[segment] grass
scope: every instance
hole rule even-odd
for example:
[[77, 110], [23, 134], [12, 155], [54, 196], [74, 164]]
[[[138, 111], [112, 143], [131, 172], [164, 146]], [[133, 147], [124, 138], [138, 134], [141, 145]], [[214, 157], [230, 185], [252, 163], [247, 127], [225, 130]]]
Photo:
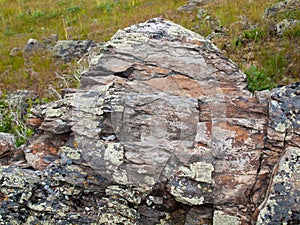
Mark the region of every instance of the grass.
[[[157, 0], [151, 1], [125, 0], [121, 1], [107, 0], [102, 1], [98, 0], [93, 1], [89, 0], [84, 1], [78, 0], [39, 1], [21, 0], [1, 0], [0, 5], [0, 58], [0, 89], [12, 90], [19, 89], [32, 89], [38, 92], [42, 96], [48, 96], [48, 85], [51, 84], [54, 88], [58, 90], [65, 87], [65, 83], [58, 79], [56, 74], [67, 74], [73, 70], [74, 62], [67, 66], [53, 61], [49, 52], [45, 51], [36, 53], [29, 58], [25, 63], [21, 52], [18, 56], [13, 57], [9, 56], [9, 51], [15, 47], [23, 47], [30, 37], [42, 41], [53, 34], [57, 34], [59, 39], [76, 40], [88, 39], [100, 42], [107, 41], [117, 30], [148, 19], [152, 17], [162, 16], [172, 18], [176, 17], [176, 9], [186, 1], [169, 1]], [[72, 81], [69, 86], [76, 86], [76, 82]], [[40, 76], [36, 77], [32, 76], [32, 71]], [[177, 21], [184, 20], [188, 20], [183, 18], [177, 17]]]
[[[251, 91], [273, 88], [275, 85], [286, 85], [300, 80], [300, 53], [299, 49], [300, 31], [300, 22], [294, 27], [284, 32], [283, 36], [278, 36], [274, 35], [274, 27], [276, 30], [276, 24], [284, 19], [293, 19], [300, 20], [300, 9], [295, 8], [294, 10], [286, 11], [282, 11], [267, 20], [262, 18], [265, 9], [280, 0], [271, 1], [260, 0], [250, 1], [244, 1], [216, 0], [211, 2], [204, 7], [212, 16], [220, 19], [222, 25], [229, 29], [225, 37], [216, 37], [214, 40], [215, 44], [230, 58], [237, 63], [242, 70], [248, 75], [248, 81]], [[260, 74], [259, 79], [265, 78], [266, 85], [257, 81], [249, 74], [253, 73], [253, 68], [256, 68], [254, 74]], [[207, 30], [203, 29], [204, 33]]]
[[[186, 0], [87, 0], [83, 1], [79, 0], [36, 1], [30, 0], [0, 0], [0, 89], [4, 90], [29, 89], [37, 91], [41, 97], [55, 98], [49, 91], [49, 85], [59, 92], [62, 87], [76, 87], [78, 83], [73, 74], [76, 66], [76, 62], [65, 64], [54, 61], [50, 53], [45, 50], [37, 52], [25, 60], [21, 51], [14, 57], [9, 55], [11, 49], [24, 46], [29, 38], [34, 38], [42, 41], [56, 33], [60, 39], [73, 40], [89, 39], [98, 42], [107, 41], [117, 30], [153, 17], [161, 16], [171, 20], [205, 36], [211, 33], [214, 28], [204, 19], [197, 18], [197, 10], [190, 12], [176, 12], [177, 7], [186, 4]], [[262, 16], [265, 9], [279, 0], [257, 0], [253, 1], [243, 0], [213, 0], [203, 6], [209, 16], [218, 19], [220, 25], [228, 29], [225, 36], [217, 37], [212, 41], [229, 57], [239, 65], [241, 69], [245, 71], [254, 66], [273, 82], [279, 84], [285, 84], [299, 80], [299, 41], [299, 25], [292, 29], [286, 31], [282, 37], [275, 37], [270, 34], [270, 27], [284, 18], [300, 19], [299, 9], [287, 12], [282, 12], [275, 18], [266, 23]], [[249, 24], [255, 24], [255, 27], [245, 27], [241, 20]]]

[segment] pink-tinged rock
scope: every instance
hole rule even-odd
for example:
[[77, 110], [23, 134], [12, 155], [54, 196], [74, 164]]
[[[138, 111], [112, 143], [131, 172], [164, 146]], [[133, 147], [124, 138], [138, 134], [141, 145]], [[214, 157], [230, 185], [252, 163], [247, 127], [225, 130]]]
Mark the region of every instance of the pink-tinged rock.
[[1, 165], [7, 165], [11, 159], [12, 159], [16, 148], [15, 144], [15, 140], [14, 135], [6, 133], [1, 133], [0, 131], [0, 161]]

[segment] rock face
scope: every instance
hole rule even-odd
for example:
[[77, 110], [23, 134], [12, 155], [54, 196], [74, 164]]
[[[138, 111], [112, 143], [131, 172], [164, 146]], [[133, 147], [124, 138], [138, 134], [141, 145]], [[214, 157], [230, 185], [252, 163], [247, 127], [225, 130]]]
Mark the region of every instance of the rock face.
[[13, 135], [5, 133], [0, 132], [0, 159], [1, 165], [7, 165], [11, 159], [11, 157], [13, 154], [15, 150], [15, 139]]
[[[92, 56], [89, 69], [82, 74], [81, 89], [67, 92], [62, 100], [43, 106], [33, 111], [34, 116], [44, 119], [38, 133], [24, 151], [28, 165], [26, 170], [11, 166], [2, 166], [0, 179], [2, 202], [0, 222], [9, 221], [13, 224], [179, 224], [276, 224], [281, 221], [292, 224], [299, 222], [299, 167], [300, 83], [268, 92], [259, 92], [255, 97], [248, 91], [245, 75], [210, 42], [199, 35], [169, 21], [158, 18], [116, 32], [110, 41], [101, 47], [98, 54]], [[287, 210], [278, 210], [284, 206]]]

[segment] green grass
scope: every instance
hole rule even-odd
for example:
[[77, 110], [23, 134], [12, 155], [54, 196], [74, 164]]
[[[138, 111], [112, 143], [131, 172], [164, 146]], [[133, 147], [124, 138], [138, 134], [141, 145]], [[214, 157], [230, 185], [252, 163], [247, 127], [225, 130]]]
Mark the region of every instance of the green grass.
[[[27, 139], [32, 136], [34, 131], [26, 126], [26, 120], [27, 116], [22, 113], [21, 110], [20, 106], [11, 105], [7, 100], [6, 102], [6, 97], [5, 95], [1, 97], [0, 102], [0, 132], [10, 133], [14, 135], [16, 140], [15, 139], [15, 143], [17, 147], [25, 143], [26, 143]], [[28, 109], [31, 105], [29, 100], [26, 104], [28, 104]], [[22, 104], [25, 104], [24, 101]]]
[[[76, 40], [89, 39], [98, 42], [108, 41], [117, 30], [146, 20], [150, 18], [160, 16], [171, 20], [205, 36], [211, 33], [212, 29], [204, 19], [197, 19], [197, 10], [190, 12], [177, 12], [176, 8], [186, 3], [185, 0], [87, 0], [61, 0], [53, 1], [41, 0], [37, 1], [31, 0], [0, 0], [0, 89], [4, 90], [29, 89], [37, 91], [41, 97], [53, 98], [49, 92], [49, 85], [59, 92], [61, 88], [66, 88], [66, 80], [69, 87], [76, 87], [78, 83], [74, 76], [76, 61], [66, 65], [54, 61], [48, 51], [42, 51], [34, 54], [25, 61], [21, 53], [13, 57], [9, 56], [10, 50], [15, 47], [23, 47], [30, 37], [41, 41], [56, 33], [60, 39]], [[267, 23], [262, 18], [264, 10], [273, 3], [279, 0], [257, 0], [253, 1], [243, 0], [212, 0], [203, 6], [209, 16], [219, 19], [221, 25], [229, 30], [225, 36], [215, 38], [214, 42], [225, 54], [239, 65], [241, 69], [245, 71], [253, 65], [257, 66], [268, 77], [279, 84], [285, 84], [299, 80], [299, 42], [299, 25], [285, 32], [282, 38], [273, 37], [270, 33], [270, 24], [285, 18], [300, 19], [300, 14], [298, 9], [288, 12], [283, 12]], [[256, 28], [244, 28], [240, 21], [242, 17], [250, 24], [255, 24]], [[59, 79], [56, 75], [65, 76], [65, 79]], [[251, 52], [251, 57], [243, 57]], [[39, 76], [32, 76], [33, 72]]]
[[[300, 22], [294, 27], [284, 32], [283, 36], [277, 36], [272, 33], [276, 24], [284, 19], [293, 19], [300, 20], [300, 10], [298, 9], [287, 11], [283, 11], [268, 20], [262, 18], [265, 9], [279, 0], [269, 1], [262, 0], [250, 1], [215, 0], [203, 7], [212, 15], [220, 19], [222, 25], [229, 29], [225, 37], [218, 37], [214, 39], [215, 44], [230, 58], [238, 64], [241, 69], [247, 73], [251, 91], [266, 89], [274, 87], [274, 83], [278, 85], [286, 85], [295, 82], [300, 81], [300, 53], [299, 49], [300, 31]], [[243, 18], [244, 22], [249, 24], [255, 25], [255, 28], [245, 28], [243, 23], [239, 21]], [[257, 86], [252, 83], [257, 80], [255, 77], [259, 77]], [[264, 80], [266, 85], [259, 84], [260, 80]], [[256, 68], [253, 76], [253, 68]], [[204, 28], [203, 32], [207, 32]]]
[[[177, 14], [175, 9], [186, 2], [183, 0], [175, 0], [169, 1], [157, 0], [151, 1], [125, 0], [121, 1], [107, 0], [89, 0], [85, 1], [77, 0], [66, 0], [50, 1], [42, 0], [38, 1], [28, 0], [14, 0], [6, 1], [2, 0], [0, 3], [0, 58], [0, 89], [12, 90], [19, 89], [31, 89], [36, 91], [42, 96], [50, 97], [48, 91], [49, 83], [58, 91], [66, 86], [62, 79], [57, 79], [56, 74], [68, 74], [75, 70], [75, 61], [66, 66], [54, 61], [49, 53], [46, 51], [35, 53], [25, 63], [21, 52], [18, 56], [13, 57], [9, 56], [10, 50], [15, 47], [23, 47], [27, 42], [29, 38], [34, 38], [40, 41], [51, 36], [53, 34], [57, 34], [59, 39], [76, 40], [89, 39], [99, 42], [108, 41], [117, 30], [153, 17], [161, 16], [186, 25], [190, 23], [190, 27], [196, 24], [196, 21], [192, 22], [186, 13], [185, 17]], [[71, 79], [68, 85], [72, 87], [77, 85], [76, 81]], [[32, 71], [39, 73], [38, 77], [32, 77]], [[71, 73], [68, 77], [74, 77]]]
[[274, 81], [272, 81], [270, 77], [266, 75], [266, 74], [263, 70], [258, 68], [254, 66], [252, 66], [244, 72], [247, 75], [248, 79], [248, 89], [252, 92], [257, 91], [274, 88], [278, 86], [277, 85]]

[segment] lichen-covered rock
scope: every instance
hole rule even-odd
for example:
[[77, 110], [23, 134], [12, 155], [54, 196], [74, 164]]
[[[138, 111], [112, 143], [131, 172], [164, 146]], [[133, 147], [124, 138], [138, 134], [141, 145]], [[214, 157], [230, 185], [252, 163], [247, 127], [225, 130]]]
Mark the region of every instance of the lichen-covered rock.
[[61, 59], [65, 62], [69, 62], [75, 59], [80, 59], [85, 54], [91, 50], [92, 48], [96, 46], [96, 44], [92, 41], [85, 40], [83, 41], [63, 40], [59, 41], [57, 41], [52, 50], [54, 58], [55, 57]]
[[[295, 158], [299, 149], [299, 83], [268, 92], [257, 93], [254, 97], [247, 89], [246, 76], [209, 41], [197, 34], [171, 22], [156, 18], [119, 31], [91, 57], [89, 69], [82, 74], [80, 89], [65, 93], [64, 98], [59, 101], [38, 107], [31, 113], [42, 121], [38, 134], [32, 138], [24, 150], [27, 161], [27, 169], [1, 167], [0, 193], [2, 197], [0, 215], [3, 222], [9, 221], [13, 224], [165, 224], [256, 224], [257, 217], [264, 224], [268, 207], [273, 209], [284, 204], [287, 208], [276, 218], [295, 222], [300, 211], [291, 201], [299, 201], [297, 196], [298, 162]], [[285, 192], [292, 189], [290, 201], [286, 203], [285, 194], [281, 196], [277, 193], [279, 189]], [[290, 172], [285, 173], [283, 168], [290, 166]], [[285, 159], [290, 159], [290, 164], [286, 163]], [[289, 182], [285, 177], [293, 177]], [[271, 205], [275, 200], [279, 203]], [[14, 180], [19, 181], [13, 186]]]
[[11, 109], [21, 116], [23, 116], [27, 114], [28, 113], [28, 109], [31, 105], [29, 104], [33, 102], [38, 98], [38, 94], [33, 91], [21, 90], [17, 90], [19, 91], [15, 91], [8, 94], [5, 100]]
[[300, 20], [289, 19], [288, 21], [288, 19], [284, 19], [284, 20], [276, 24], [276, 30], [278, 35], [281, 35], [286, 31], [293, 28], [294, 27], [298, 24], [300, 23]]
[[222, 211], [215, 210], [214, 212], [213, 221], [213, 225], [222, 225], [226, 224], [235, 225], [241, 225], [241, 222], [239, 218], [235, 216], [232, 216], [224, 214]]
[[176, 10], [181, 11], [191, 11], [200, 6], [205, 4], [211, 0], [188, 0], [186, 4], [182, 6], [181, 6]]
[[288, 13], [294, 11], [295, 9], [299, 9], [300, 5], [300, 1], [298, 0], [283, 0], [285, 1], [280, 1], [277, 3], [276, 3], [265, 10], [264, 15], [265, 18], [270, 17], [275, 17], [276, 19], [277, 14], [281, 12], [281, 13], [283, 12]]
[[270, 182], [265, 186], [267, 187], [263, 202], [257, 207], [258, 220], [257, 224], [278, 224], [282, 223], [293, 224], [299, 224], [300, 220], [299, 196], [300, 178], [299, 176], [300, 172], [299, 162], [300, 146], [300, 83], [296, 83], [288, 86], [275, 89], [271, 92], [269, 107], [269, 121], [264, 153], [262, 159], [260, 174], [265, 174], [269, 169]]
[[299, 224], [300, 222], [299, 201], [300, 203], [300, 164], [299, 160], [300, 156], [300, 148], [294, 147], [288, 147], [285, 151], [283, 156], [280, 161], [278, 166], [278, 170], [274, 176], [271, 186], [270, 192], [268, 196], [267, 200], [264, 206], [260, 212], [257, 223], [258, 225], [271, 224]]
[[175, 176], [170, 179], [169, 184], [170, 192], [178, 202], [185, 204], [191, 205], [195, 205], [212, 204], [213, 202], [213, 186], [212, 173], [214, 169], [212, 163], [201, 162], [197, 162], [191, 164], [188, 168], [184, 166], [180, 166]]

